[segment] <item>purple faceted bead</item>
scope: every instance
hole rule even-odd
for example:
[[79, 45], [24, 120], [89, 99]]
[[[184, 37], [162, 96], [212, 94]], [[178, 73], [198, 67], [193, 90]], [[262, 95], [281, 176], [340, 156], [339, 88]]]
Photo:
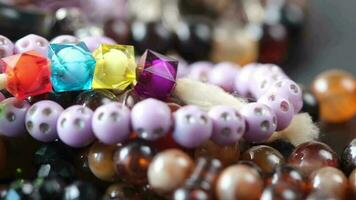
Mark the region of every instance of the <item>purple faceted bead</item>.
[[216, 65], [214, 67], [210, 72], [209, 75], [209, 83], [219, 86], [228, 92], [233, 92], [234, 88], [234, 80], [238, 73], [239, 68], [240, 67], [235, 64], [227, 62], [223, 62]]
[[132, 108], [131, 115], [131, 121], [133, 130], [138, 134], [138, 137], [148, 140], [155, 140], [163, 136], [168, 133], [171, 128], [172, 124], [172, 120], [171, 113], [169, 106], [165, 103], [161, 101], [155, 99], [149, 98], [138, 103]]
[[95, 110], [92, 121], [92, 128], [95, 135], [102, 143], [109, 144], [114, 144], [118, 143], [123, 142], [129, 137], [130, 133], [130, 110], [125, 106], [116, 102], [106, 104], [99, 107]]
[[78, 43], [80, 42], [79, 38], [76, 37], [71, 35], [61, 35], [59, 36], [58, 36], [54, 38], [50, 41], [50, 43], [54, 43], [58, 44], [65, 43]]
[[6, 57], [10, 56], [14, 54], [14, 45], [7, 37], [0, 35], [0, 59], [4, 57]]
[[227, 145], [236, 143], [243, 135], [245, 131], [245, 122], [244, 118], [240, 115], [238, 111], [232, 107], [228, 106], [215, 106], [210, 110], [208, 114], [211, 119], [213, 123], [213, 132], [211, 138], [215, 143], [222, 145]]
[[174, 119], [175, 125], [173, 135], [174, 140], [180, 145], [187, 148], [193, 148], [197, 147], [202, 144], [210, 138], [212, 134], [213, 126], [212, 121], [208, 115], [196, 106], [190, 105], [179, 108], [174, 114]]
[[92, 131], [91, 120], [92, 122], [93, 111], [89, 108], [78, 105], [75, 105], [70, 107], [63, 111], [59, 118], [57, 122], [57, 127], [58, 135], [62, 142], [72, 147], [83, 147], [88, 145], [94, 141], [95, 137]]
[[303, 105], [302, 95], [302, 91], [298, 85], [293, 81], [289, 79], [284, 79], [276, 82], [272, 85], [266, 93], [267, 95], [271, 95], [273, 94], [289, 100], [289, 102], [293, 105], [294, 111], [295, 114], [299, 112], [301, 109]]
[[254, 63], [246, 65], [239, 71], [239, 72], [235, 78], [234, 87], [236, 92], [240, 95], [244, 97], [248, 97], [250, 95], [249, 86], [250, 77], [251, 75], [254, 71], [257, 68], [258, 64]]
[[49, 42], [44, 38], [40, 36], [34, 34], [30, 34], [20, 39], [15, 43], [15, 53], [22, 53], [27, 51], [34, 50], [42, 54], [42, 55], [46, 57], [48, 56]]
[[86, 45], [91, 52], [92, 52], [99, 47], [100, 44], [116, 44], [116, 42], [112, 39], [108, 37], [102, 36], [91, 36], [89, 37], [83, 38], [82, 40]]
[[146, 51], [140, 60], [139, 68], [139, 72], [136, 87], [135, 85], [135, 90], [140, 96], [145, 97], [150, 97], [160, 99], [164, 99], [170, 95], [174, 88], [176, 80], [178, 61], [165, 56], [150, 50], [146, 50]]
[[291, 104], [287, 99], [272, 94], [270, 95], [265, 95], [261, 97], [258, 101], [258, 103], [261, 103], [266, 105], [272, 110], [275, 115], [277, 119], [277, 126], [276, 131], [279, 131], [284, 129], [288, 127], [293, 118], [294, 114], [294, 110], [292, 105]]
[[203, 82], [207, 82], [209, 78], [210, 71], [212, 70], [213, 66], [213, 64], [209, 62], [205, 61], [201, 61], [193, 63], [189, 66], [190, 70], [190, 73], [188, 74], [188, 78], [195, 80], [197, 80]]
[[22, 136], [26, 134], [25, 123], [25, 119], [26, 113], [30, 106], [30, 105], [27, 101], [23, 100], [19, 100], [13, 97], [3, 100], [0, 104], [0, 134], [9, 137], [18, 137]]
[[246, 130], [244, 135], [243, 136], [246, 141], [256, 143], [260, 143], [266, 141], [273, 133], [276, 129], [277, 121], [276, 117], [272, 110], [267, 106], [261, 103], [249, 103], [242, 108], [240, 112], [243, 117], [245, 118], [246, 122]]
[[63, 111], [63, 109], [57, 102], [47, 100], [43, 100], [36, 103], [31, 106], [27, 113], [25, 122], [27, 130], [32, 137], [42, 142], [49, 142], [53, 141], [58, 138], [57, 129], [57, 121], [60, 115]]

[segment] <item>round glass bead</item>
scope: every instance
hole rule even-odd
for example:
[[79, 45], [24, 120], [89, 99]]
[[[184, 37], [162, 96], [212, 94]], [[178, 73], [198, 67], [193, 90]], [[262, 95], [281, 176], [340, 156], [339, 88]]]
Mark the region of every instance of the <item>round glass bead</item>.
[[91, 109], [94, 110], [100, 106], [106, 104], [116, 101], [117, 101], [115, 94], [108, 90], [102, 89], [100, 90], [91, 90], [82, 92], [77, 96], [76, 100], [76, 104], [82, 105]]
[[354, 138], [344, 150], [342, 154], [341, 160], [341, 164], [344, 171], [347, 174], [351, 173], [352, 170], [356, 168], [356, 138]]

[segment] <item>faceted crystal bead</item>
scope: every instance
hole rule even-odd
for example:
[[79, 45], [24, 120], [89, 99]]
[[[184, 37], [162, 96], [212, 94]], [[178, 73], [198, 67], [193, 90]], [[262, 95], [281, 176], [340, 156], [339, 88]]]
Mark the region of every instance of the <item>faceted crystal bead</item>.
[[178, 61], [167, 57], [153, 51], [147, 50], [141, 58], [139, 66], [138, 82], [135, 88], [136, 91], [140, 96], [157, 98], [159, 99], [163, 99], [169, 96], [175, 85], [176, 76], [177, 72]]
[[94, 74], [94, 78], [92, 87], [95, 89], [101, 88], [110, 89], [116, 89], [123, 90], [131, 84], [136, 83], [136, 74], [135, 72], [136, 66], [133, 46], [101, 44], [93, 53], [93, 55], [96, 61], [96, 66]]
[[6, 74], [7, 80], [6, 86], [8, 91], [14, 96], [19, 99], [23, 99], [30, 96], [46, 93], [52, 90], [50, 79], [50, 65], [48, 60], [42, 55], [35, 51], [29, 51], [27, 52], [7, 57], [2, 59], [3, 62], [0, 62], [0, 66]]
[[51, 44], [50, 46], [49, 57], [52, 63], [52, 71], [51, 78], [53, 85], [54, 90], [58, 92], [72, 91], [81, 90], [87, 90], [91, 88], [95, 65], [95, 61], [85, 44], [81, 42], [77, 44]]

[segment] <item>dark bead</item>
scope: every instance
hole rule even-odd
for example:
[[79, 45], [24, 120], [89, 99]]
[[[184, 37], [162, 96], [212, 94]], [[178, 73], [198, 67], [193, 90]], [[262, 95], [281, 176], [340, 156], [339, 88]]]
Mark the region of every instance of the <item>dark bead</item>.
[[329, 146], [323, 143], [315, 141], [311, 141], [309, 142], [303, 143], [297, 146], [288, 159], [288, 164], [292, 165], [297, 168], [301, 171], [308, 177], [313, 171], [322, 167], [327, 166], [338, 167], [339, 163], [337, 155]]
[[129, 44], [131, 35], [130, 24], [126, 21], [115, 19], [111, 19], [104, 23], [104, 31], [106, 36], [111, 38], [115, 40], [118, 44], [125, 45]]
[[123, 146], [118, 148], [114, 155], [114, 163], [116, 170], [118, 176], [123, 178], [131, 183], [137, 184], [141, 184], [147, 182], [147, 173], [148, 167], [153, 158], [157, 151], [147, 142], [142, 140], [136, 140], [131, 142], [130, 142]]
[[38, 172], [37, 173], [38, 177], [46, 178], [47, 177], [51, 178], [52, 177], [57, 177], [61, 178], [66, 181], [71, 181], [76, 177], [75, 174], [75, 169], [71, 163], [61, 160], [57, 160], [47, 164], [42, 164], [39, 168]]
[[244, 152], [242, 156], [242, 160], [246, 160], [251, 161], [255, 163], [261, 168], [262, 172], [264, 175], [268, 175], [272, 173], [275, 168], [285, 163], [285, 159], [283, 157], [280, 153], [280, 152], [273, 148], [265, 145], [259, 145], [251, 148]]
[[[84, 14], [79, 8], [72, 7], [70, 8], [62, 8], [56, 11], [55, 17], [55, 22], [53, 27], [52, 30], [53, 35], [67, 34], [74, 35], [75, 31], [83, 27], [85, 23], [85, 19]], [[60, 11], [60, 14], [56, 14], [59, 13]]]
[[106, 191], [104, 195], [104, 200], [140, 200], [139, 191], [132, 186], [125, 184], [114, 184], [110, 186], [109, 186]]
[[63, 200], [96, 200], [100, 199], [100, 197], [99, 193], [96, 188], [90, 183], [81, 181], [77, 181], [69, 185], [65, 188], [63, 196]]
[[306, 112], [310, 114], [314, 122], [319, 120], [319, 105], [317, 100], [313, 93], [312, 93], [308, 90], [307, 89], [303, 89], [302, 97], [303, 99], [303, 106], [301, 112]]
[[44, 179], [42, 184], [41, 185], [38, 190], [39, 195], [41, 198], [42, 199], [61, 200], [62, 199], [63, 191], [64, 193], [65, 184], [62, 179], [53, 177], [52, 178], [48, 178]]
[[268, 143], [267, 144], [267, 145], [272, 147], [279, 151], [283, 156], [286, 160], [295, 148], [295, 146], [288, 141], [283, 139], [278, 139]]
[[293, 187], [299, 191], [303, 193], [307, 193], [307, 180], [303, 175], [298, 169], [291, 166], [285, 165], [277, 167], [272, 175], [268, 180], [269, 184], [278, 184], [283, 183]]
[[165, 27], [163, 23], [159, 22], [149, 22], [135, 21], [131, 24], [132, 40], [133, 44], [138, 53], [143, 53], [146, 49], [150, 49], [164, 54], [173, 47], [174, 43], [174, 34], [170, 30]]
[[117, 94], [118, 101], [129, 108], [131, 108], [137, 103], [140, 101], [141, 101], [141, 97], [133, 90], [128, 90], [119, 94]]
[[271, 185], [265, 188], [261, 196], [260, 200], [301, 200], [302, 198], [302, 196], [300, 192], [287, 184], [280, 183], [282, 184], [279, 184]]
[[114, 94], [108, 90], [92, 90], [90, 91], [85, 91], [79, 94], [76, 100], [76, 104], [82, 105], [88, 107], [93, 110], [102, 105], [108, 103], [115, 101], [117, 101], [115, 94]]
[[67, 146], [61, 142], [60, 143], [59, 141], [48, 144], [41, 145], [35, 152], [34, 155], [34, 162], [36, 165], [47, 164], [53, 162], [57, 160], [63, 160], [70, 161], [72, 158], [72, 150]]
[[187, 60], [190, 61], [204, 60], [208, 58], [210, 54], [212, 46], [212, 28], [211, 23], [208, 19], [204, 19], [198, 18], [200, 19], [189, 19], [178, 26], [176, 35], [178, 39], [177, 44], [177, 49], [180, 55]]
[[341, 161], [343, 169], [346, 174], [350, 174], [352, 170], [356, 168], [356, 139], [355, 137], [350, 143], [344, 150], [342, 156]]

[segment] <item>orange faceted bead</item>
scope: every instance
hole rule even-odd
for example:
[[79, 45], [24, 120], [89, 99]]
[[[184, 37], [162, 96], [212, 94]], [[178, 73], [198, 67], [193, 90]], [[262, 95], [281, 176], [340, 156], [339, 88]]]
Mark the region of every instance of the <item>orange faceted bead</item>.
[[14, 96], [19, 99], [23, 99], [30, 96], [33, 96], [49, 92], [52, 90], [50, 79], [50, 64], [47, 58], [35, 51], [29, 51], [27, 52], [7, 57], [2, 59], [2, 68], [6, 76], [6, 89]]
[[338, 70], [330, 70], [322, 73], [317, 76], [312, 85], [312, 90], [319, 102], [321, 115], [322, 119], [329, 122], [341, 122], [346, 121], [350, 119], [355, 115], [356, 111], [356, 82], [354, 77], [349, 73], [344, 71]]

